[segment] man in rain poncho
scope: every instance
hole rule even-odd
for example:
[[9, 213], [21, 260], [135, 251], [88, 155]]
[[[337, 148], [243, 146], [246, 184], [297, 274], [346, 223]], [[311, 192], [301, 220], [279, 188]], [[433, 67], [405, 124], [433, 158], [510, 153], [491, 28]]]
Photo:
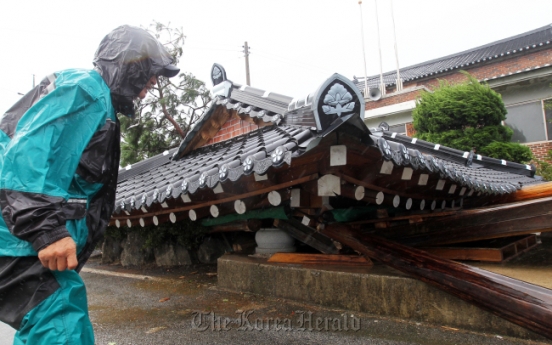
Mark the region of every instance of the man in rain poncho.
[[119, 123], [115, 113], [134, 116], [133, 99], [143, 98], [159, 76], [172, 77], [178, 73], [171, 56], [157, 40], [143, 29], [129, 26], [121, 26], [110, 33], [103, 39], [95, 55], [93, 70], [74, 69], [61, 71], [47, 77], [3, 115], [0, 121], [0, 298], [0, 320], [17, 329], [13, 344], [94, 344], [93, 328], [89, 320], [85, 287], [78, 273], [103, 235], [113, 210], [119, 162], [120, 142]]

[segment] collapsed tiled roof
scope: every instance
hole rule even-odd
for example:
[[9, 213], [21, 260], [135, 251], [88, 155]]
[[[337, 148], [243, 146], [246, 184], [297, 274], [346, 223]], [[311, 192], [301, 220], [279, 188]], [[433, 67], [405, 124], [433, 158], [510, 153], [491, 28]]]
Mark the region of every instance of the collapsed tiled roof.
[[[133, 165], [128, 169], [120, 172], [116, 197], [115, 217], [141, 217], [146, 214], [167, 214], [176, 204], [182, 211], [235, 200], [246, 190], [252, 195], [258, 192], [251, 184], [280, 176], [274, 188], [282, 188], [282, 179], [296, 179], [308, 174], [327, 174], [318, 168], [319, 161], [330, 155], [329, 150], [343, 140], [349, 144], [343, 145], [362, 162], [365, 175], [357, 176], [360, 180], [348, 176], [348, 183], [361, 183], [376, 191], [405, 198], [412, 205], [413, 199], [432, 200], [432, 210], [438, 200], [443, 203], [447, 200], [476, 200], [513, 193], [524, 186], [542, 181], [535, 175], [535, 167], [486, 157], [442, 146], [390, 132], [384, 124], [375, 129], [368, 129], [362, 120], [364, 108], [364, 99], [357, 88], [346, 78], [336, 74], [323, 83], [315, 92], [303, 100], [292, 100], [288, 97], [249, 88], [239, 87], [227, 80], [218, 81], [225, 91], [218, 95], [200, 121], [207, 126], [221, 109], [246, 114], [254, 117], [261, 114], [275, 118], [256, 130], [209, 146], [195, 147], [190, 145], [199, 131], [192, 131], [180, 147]], [[178, 206], [181, 202], [188, 203], [186, 207]], [[288, 175], [287, 170], [296, 172]]]
[[[202, 188], [215, 189], [219, 182], [238, 182], [244, 176], [252, 174], [265, 175], [271, 168], [293, 163], [293, 159], [306, 153], [307, 146], [316, 135], [310, 128], [285, 125], [275, 126], [266, 127], [228, 141], [198, 149], [179, 160], [162, 160], [158, 156], [143, 162], [150, 163], [150, 169], [131, 176], [127, 173], [123, 173], [117, 189], [116, 213], [148, 208], [155, 203], [162, 204], [169, 198], [177, 199], [188, 193], [192, 195]], [[391, 169], [409, 168], [414, 171], [430, 175], [436, 175], [444, 182], [436, 190], [446, 189], [445, 193], [469, 197], [474, 193], [485, 195], [501, 195], [514, 192], [524, 185], [541, 182], [534, 178], [534, 167], [475, 155], [472, 157], [467, 153], [406, 137], [382, 130], [368, 135], [374, 143], [371, 147], [379, 152], [384, 164], [391, 164]], [[382, 174], [383, 165], [379, 170]]]
[[[549, 45], [552, 40], [552, 25], [548, 25], [534, 30], [468, 50], [400, 69], [400, 75], [404, 82], [430, 77], [435, 77], [441, 74], [450, 72], [454, 70], [461, 70], [473, 66], [487, 63], [496, 59], [501, 59], [537, 50]], [[383, 82], [387, 85], [392, 85], [396, 84], [396, 71], [391, 71], [383, 74]], [[369, 87], [376, 87], [380, 84], [379, 74], [367, 77], [367, 83]], [[355, 79], [354, 83], [361, 89], [364, 89], [364, 78]]]
[[162, 160], [157, 156], [143, 162], [152, 162], [149, 169], [130, 177], [125, 172], [119, 180], [116, 207], [118, 213], [121, 209], [129, 211], [143, 207], [149, 207], [154, 203], [162, 203], [168, 198], [178, 198], [182, 194], [195, 193], [198, 188], [214, 188], [219, 181], [237, 181], [240, 177], [254, 173], [262, 175], [272, 166], [281, 166], [285, 161], [289, 164], [292, 157], [301, 153], [302, 147], [312, 136], [308, 128], [289, 126], [273, 126], [260, 129], [224, 142], [200, 148], [180, 160]]

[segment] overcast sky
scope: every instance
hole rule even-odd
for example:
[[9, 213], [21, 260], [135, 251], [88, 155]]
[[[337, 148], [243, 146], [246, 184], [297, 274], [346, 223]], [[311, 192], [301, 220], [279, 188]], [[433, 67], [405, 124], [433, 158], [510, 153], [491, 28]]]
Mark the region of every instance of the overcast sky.
[[[368, 76], [380, 73], [374, 0], [364, 0], [361, 8], [356, 0], [226, 0], [128, 1], [124, 0], [70, 1], [61, 0], [33, 1], [2, 1], [0, 8], [0, 40], [1, 44], [0, 67], [3, 82], [0, 86], [0, 113], [4, 113], [19, 97], [18, 93], [25, 93], [32, 87], [33, 73], [37, 82], [49, 73], [68, 68], [91, 68], [93, 55], [100, 41], [109, 31], [122, 24], [147, 26], [154, 20], [182, 28], [187, 37], [183, 57], [179, 65], [182, 71], [191, 72], [210, 86], [209, 71], [215, 61], [226, 68], [228, 78], [238, 83], [245, 83], [245, 64], [242, 47], [246, 40], [251, 47], [250, 64], [252, 86], [296, 97], [306, 96], [333, 73], [339, 73], [351, 78], [364, 76], [360, 19], [362, 9]], [[552, 24], [552, 0], [393, 0], [399, 63], [403, 67], [465, 50], [547, 25]], [[390, 0], [378, 0], [383, 72], [395, 69], [395, 57], [390, 5]]]

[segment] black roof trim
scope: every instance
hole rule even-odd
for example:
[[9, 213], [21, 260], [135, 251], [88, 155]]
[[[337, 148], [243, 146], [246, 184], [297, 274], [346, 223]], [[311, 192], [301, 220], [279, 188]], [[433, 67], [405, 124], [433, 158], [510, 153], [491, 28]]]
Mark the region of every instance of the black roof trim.
[[[409, 81], [429, 77], [433, 77], [456, 70], [466, 69], [469, 66], [486, 63], [495, 59], [507, 58], [517, 54], [534, 51], [550, 44], [552, 40], [552, 25], [547, 25], [540, 28], [470, 49], [460, 52], [406, 67], [400, 68], [400, 74], [403, 81]], [[390, 71], [383, 74], [384, 83], [387, 85], [392, 85], [396, 84], [396, 71]], [[380, 74], [367, 77], [368, 87], [374, 87], [379, 85]], [[364, 78], [354, 78], [354, 82], [359, 89], [364, 90]]]
[[[463, 151], [418, 139], [388, 131], [383, 131], [383, 135], [386, 139], [401, 143], [409, 148], [417, 149], [425, 153], [429, 153], [434, 156], [443, 159], [466, 165], [469, 159], [469, 152]], [[476, 167], [477, 165], [494, 170], [532, 177], [535, 175], [536, 170], [534, 166], [517, 163], [493, 158], [476, 154], [473, 158], [472, 164]]]

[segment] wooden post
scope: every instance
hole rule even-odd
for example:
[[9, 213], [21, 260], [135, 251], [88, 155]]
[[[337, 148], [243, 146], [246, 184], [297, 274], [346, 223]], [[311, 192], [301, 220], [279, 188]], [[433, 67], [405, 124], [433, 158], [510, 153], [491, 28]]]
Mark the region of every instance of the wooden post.
[[391, 205], [396, 208], [399, 207], [401, 199], [399, 195], [397, 195], [385, 194], [383, 203], [387, 205]]
[[154, 216], [152, 217], [152, 221], [153, 225], [158, 226], [161, 224], [165, 223], [170, 221], [170, 215], [166, 214], [168, 215], [164, 215]]
[[211, 205], [209, 209], [210, 213], [213, 218], [217, 218], [218, 217], [220, 213], [219, 208], [217, 205]]
[[205, 207], [203, 208], [201, 208], [189, 210], [189, 218], [193, 221], [203, 218], [209, 215], [210, 215], [210, 209]]
[[270, 204], [271, 205], [275, 207], [281, 205], [282, 202], [290, 199], [290, 191], [288, 190], [277, 191], [275, 190], [276, 191], [272, 191], [268, 194], [267, 198]]
[[325, 254], [338, 254], [339, 251], [331, 239], [324, 235], [294, 219], [284, 220], [275, 219], [274, 222], [274, 226], [287, 232], [293, 237]]
[[384, 193], [380, 191], [376, 191], [368, 189], [362, 186], [354, 186], [348, 183], [341, 186], [341, 195], [354, 200], [367, 202], [368, 203], [373, 203], [377, 205], [381, 205], [384, 200]]
[[552, 339], [552, 290], [470, 266], [437, 257], [421, 250], [410, 248], [376, 236], [355, 234], [352, 229], [345, 225], [332, 224], [321, 231], [325, 235], [389, 266], [436, 287], [516, 324]]

